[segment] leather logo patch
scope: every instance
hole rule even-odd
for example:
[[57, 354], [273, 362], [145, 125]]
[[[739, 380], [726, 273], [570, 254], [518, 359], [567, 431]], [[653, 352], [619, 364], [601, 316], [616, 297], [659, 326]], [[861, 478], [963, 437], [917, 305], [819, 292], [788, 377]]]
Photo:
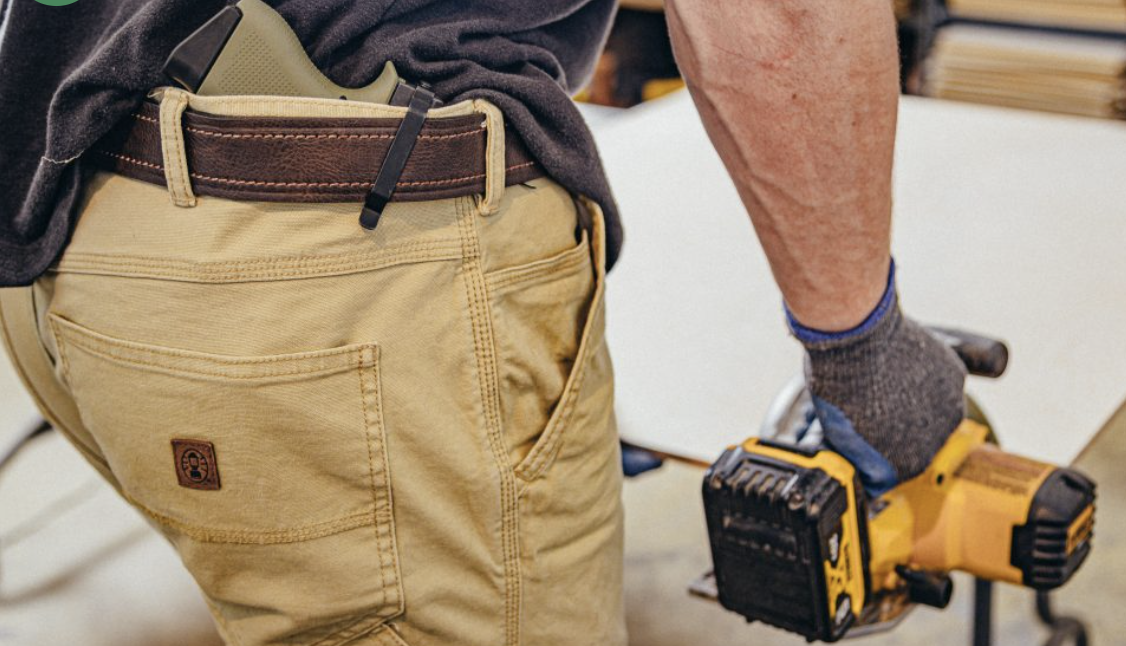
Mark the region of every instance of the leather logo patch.
[[179, 484], [183, 487], [200, 490], [220, 490], [220, 479], [216, 456], [213, 444], [208, 442], [180, 439], [173, 439], [172, 444], [174, 456], [174, 464]]

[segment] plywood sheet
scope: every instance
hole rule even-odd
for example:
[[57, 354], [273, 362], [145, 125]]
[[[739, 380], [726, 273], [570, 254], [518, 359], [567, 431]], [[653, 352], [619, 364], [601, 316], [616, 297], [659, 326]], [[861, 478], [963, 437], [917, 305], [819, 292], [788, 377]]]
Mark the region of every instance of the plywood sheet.
[[[1004, 446], [1041, 459], [1067, 461], [1075, 457], [1126, 396], [1126, 124], [909, 98], [903, 100], [897, 161], [894, 251], [899, 264], [902, 301], [907, 311], [923, 321], [966, 328], [1006, 339], [1013, 349], [1009, 373], [995, 383], [973, 378], [969, 387], [993, 419]], [[779, 295], [739, 199], [709, 143], [688, 96], [683, 93], [641, 107], [594, 130], [625, 219], [627, 244], [608, 285], [608, 334], [618, 376], [618, 415], [624, 440], [699, 460], [713, 460], [724, 447], [754, 433], [774, 393], [801, 368], [801, 348], [786, 334]]]
[[[1126, 85], [1122, 82], [1126, 68], [1126, 41], [980, 25], [954, 23], [939, 30], [933, 50], [927, 61], [923, 90], [925, 95], [1011, 107], [1028, 108], [1054, 112], [1112, 118], [1122, 117], [1126, 106]], [[1126, 12], [1126, 3], [1119, 8]]]

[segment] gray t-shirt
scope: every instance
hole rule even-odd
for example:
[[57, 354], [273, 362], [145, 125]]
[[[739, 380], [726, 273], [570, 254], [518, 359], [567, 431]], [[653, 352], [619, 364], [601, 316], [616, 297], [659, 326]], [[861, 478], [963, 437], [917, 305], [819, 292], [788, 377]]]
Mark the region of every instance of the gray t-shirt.
[[[617, 0], [268, 0], [292, 25], [314, 62], [338, 85], [365, 86], [379, 74], [383, 61], [393, 61], [404, 79], [430, 82], [438, 96], [448, 102], [482, 97], [498, 105], [549, 175], [573, 191], [596, 199], [608, 213], [609, 257], [616, 258], [622, 239], [616, 208], [589, 131], [568, 96], [588, 79], [610, 26]], [[160, 72], [164, 61], [177, 44], [227, 4], [225, 0], [80, 0], [68, 6], [52, 7], [30, 0], [0, 0], [0, 230], [0, 285], [29, 284], [59, 256], [72, 228], [86, 166], [80, 157], [120, 119], [130, 114], [151, 88], [169, 83]]]

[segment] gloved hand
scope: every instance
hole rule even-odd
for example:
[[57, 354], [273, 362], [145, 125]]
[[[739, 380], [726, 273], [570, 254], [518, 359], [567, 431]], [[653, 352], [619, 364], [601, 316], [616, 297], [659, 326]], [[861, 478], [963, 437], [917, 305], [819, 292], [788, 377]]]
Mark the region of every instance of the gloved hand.
[[856, 466], [866, 490], [874, 497], [923, 472], [965, 415], [963, 387], [966, 373], [963, 363], [951, 349], [902, 313], [898, 307], [893, 264], [890, 269], [887, 289], [877, 308], [855, 329], [838, 333], [824, 333], [803, 326], [787, 311], [791, 330], [807, 350], [805, 376], [826, 443]]

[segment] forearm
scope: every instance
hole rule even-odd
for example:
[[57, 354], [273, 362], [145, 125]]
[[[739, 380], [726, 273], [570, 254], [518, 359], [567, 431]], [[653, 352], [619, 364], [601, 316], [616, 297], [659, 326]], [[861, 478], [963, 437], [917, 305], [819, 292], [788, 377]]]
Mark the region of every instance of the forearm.
[[668, 0], [667, 9], [676, 55], [705, 125], [746, 206], [788, 306], [803, 325], [827, 331], [850, 329], [862, 321], [879, 301], [885, 289], [890, 258], [891, 178], [898, 97], [897, 43], [891, 5], [888, 0], [749, 0], [714, 3], [698, 0]]

